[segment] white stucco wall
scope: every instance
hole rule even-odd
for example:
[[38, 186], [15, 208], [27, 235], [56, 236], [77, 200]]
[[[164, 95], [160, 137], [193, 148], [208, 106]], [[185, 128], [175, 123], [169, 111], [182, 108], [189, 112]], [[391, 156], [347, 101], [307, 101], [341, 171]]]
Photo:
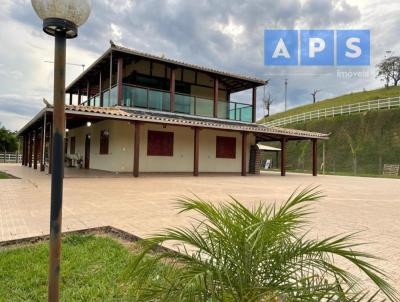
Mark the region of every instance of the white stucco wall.
[[[230, 131], [208, 130], [205, 129], [200, 131], [200, 141], [199, 164], [199, 172], [241, 172], [242, 154], [242, 134], [237, 132]], [[236, 159], [216, 158], [216, 136], [236, 137]], [[251, 145], [255, 143], [255, 139], [254, 135], [248, 135], [247, 142], [247, 170], [248, 170], [250, 154], [250, 149]]]
[[[87, 134], [91, 134], [90, 166], [91, 169], [95, 169], [116, 172], [131, 172], [133, 169], [133, 125], [128, 122], [108, 120], [95, 123], [92, 123], [91, 127], [85, 127], [87, 126], [71, 129], [68, 134], [69, 139], [74, 136], [76, 137], [76, 143], [75, 154], [79, 154], [84, 158], [85, 150], [85, 138]], [[109, 130], [109, 154], [103, 155], [100, 154], [100, 132], [103, 130]], [[70, 151], [70, 140], [69, 142], [68, 155]]]
[[[139, 172], [193, 172], [194, 145], [194, 130], [189, 127], [184, 127], [156, 124], [142, 124], [140, 132], [141, 141], [140, 146], [140, 157]], [[133, 166], [134, 126], [128, 122], [122, 121], [107, 120], [102, 122], [92, 123], [91, 127], [81, 127], [69, 130], [69, 140], [68, 155], [70, 151], [70, 138], [76, 136], [76, 143], [75, 154], [80, 154], [84, 158], [85, 140], [85, 136], [90, 133], [91, 137], [90, 168], [95, 169], [116, 172], [132, 172]], [[200, 134], [199, 172], [241, 172], [241, 155], [242, 137], [241, 133], [230, 131], [224, 131], [208, 129], [201, 129]], [[147, 135], [149, 130], [174, 132], [174, 137], [173, 156], [147, 156]], [[216, 158], [216, 136], [236, 137], [236, 159], [230, 159]], [[109, 154], [105, 155], [100, 155], [100, 132], [103, 130], [109, 130]], [[248, 135], [247, 154], [247, 161], [249, 161], [250, 155], [250, 146], [255, 143], [255, 138], [253, 134]]]

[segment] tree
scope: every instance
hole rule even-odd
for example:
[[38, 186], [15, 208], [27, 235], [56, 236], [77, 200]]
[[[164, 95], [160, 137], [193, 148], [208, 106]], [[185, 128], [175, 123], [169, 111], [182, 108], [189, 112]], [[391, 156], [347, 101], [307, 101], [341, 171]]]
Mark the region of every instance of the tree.
[[274, 101], [271, 95], [272, 94], [268, 94], [268, 96], [264, 97], [263, 100], [264, 108], [266, 112], [265, 118], [266, 116], [267, 118], [270, 114], [270, 109], [271, 105]]
[[[323, 196], [313, 188], [307, 188], [300, 192], [294, 192], [286, 202], [269, 205], [262, 203], [249, 209], [233, 198], [231, 202], [215, 204], [197, 198], [182, 198], [179, 203], [182, 212], [193, 212], [197, 214], [191, 227], [177, 227], [169, 229], [158, 235], [153, 236], [143, 243], [143, 251], [133, 262], [127, 272], [132, 278], [134, 301], [197, 301], [296, 302], [306, 301], [311, 302], [329, 301], [333, 302], [378, 301], [377, 295], [379, 291], [391, 301], [400, 301], [397, 291], [382, 277], [386, 276], [379, 268], [368, 262], [376, 256], [359, 251], [359, 243], [353, 242], [356, 234], [334, 236], [323, 239], [311, 239], [305, 227], [309, 223], [310, 204]], [[152, 252], [158, 246], [168, 242], [173, 244], [179, 252], [159, 248], [156, 254]], [[342, 258], [355, 267], [354, 273], [339, 265]], [[378, 288], [377, 292], [371, 284], [363, 284], [362, 278], [356, 272], [362, 273]]]
[[8, 130], [3, 126], [1, 127], [0, 128], [0, 150], [4, 152], [6, 151], [11, 152], [15, 152], [18, 148], [18, 139], [15, 133]]
[[311, 93], [311, 94], [313, 98], [313, 102], [315, 105], [316, 101], [316, 94], [322, 90], [313, 90], [315, 91]]
[[385, 82], [386, 87], [390, 86], [390, 82], [393, 81], [393, 86], [397, 86], [400, 80], [400, 57], [398, 56], [392, 56], [385, 59], [380, 63], [377, 65], [378, 73], [377, 77], [381, 77]]

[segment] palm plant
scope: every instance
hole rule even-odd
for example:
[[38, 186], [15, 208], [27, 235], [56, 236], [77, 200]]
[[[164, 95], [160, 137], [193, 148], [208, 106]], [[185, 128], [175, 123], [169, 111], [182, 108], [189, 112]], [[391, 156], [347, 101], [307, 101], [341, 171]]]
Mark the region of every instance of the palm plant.
[[[268, 205], [260, 204], [252, 209], [247, 208], [234, 198], [228, 203], [215, 204], [204, 201], [197, 197], [179, 199], [180, 212], [194, 211], [201, 217], [190, 227], [172, 228], [150, 238], [143, 243], [143, 250], [130, 267], [129, 272], [135, 282], [133, 298], [139, 301], [273, 301], [378, 301], [378, 297], [384, 297], [392, 301], [399, 301], [397, 292], [384, 278], [388, 277], [379, 268], [367, 262], [377, 257], [355, 250], [360, 245], [353, 242], [357, 234], [329, 237], [322, 240], [312, 240], [304, 229], [310, 212], [310, 202], [318, 200], [322, 193], [314, 188], [307, 188], [302, 191], [293, 193], [287, 201], [280, 205]], [[363, 272], [376, 285], [377, 291], [366, 290], [359, 277], [337, 265], [337, 258], [342, 258]], [[156, 253], [151, 252], [155, 246], [170, 242], [175, 243], [176, 251], [160, 250]]]

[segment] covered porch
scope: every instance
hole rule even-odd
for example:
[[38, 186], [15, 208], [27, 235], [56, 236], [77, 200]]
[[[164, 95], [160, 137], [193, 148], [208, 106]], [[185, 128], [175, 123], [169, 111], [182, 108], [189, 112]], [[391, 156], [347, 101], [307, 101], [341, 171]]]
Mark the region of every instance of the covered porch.
[[[70, 135], [83, 128], [84, 144], [80, 152], [79, 168], [66, 169], [65, 178], [70, 175], [94, 177], [112, 176], [121, 177], [131, 176], [138, 177], [141, 173], [174, 172], [189, 173], [197, 177], [200, 173], [223, 172], [239, 173], [243, 176], [260, 173], [260, 151], [256, 144], [263, 142], [279, 141], [281, 145], [281, 175], [286, 176], [286, 158], [287, 142], [295, 140], [312, 140], [313, 175], [317, 176], [317, 146], [318, 140], [327, 139], [328, 135], [317, 133], [297, 130], [271, 127], [249, 123], [230, 121], [213, 118], [194, 117], [190, 115], [121, 108], [122, 107], [106, 108], [66, 105], [66, 138], [65, 143], [66, 167], [71, 165], [69, 155], [72, 147], [75, 153], [76, 143]], [[22, 164], [29, 167], [51, 173], [51, 157], [52, 107], [48, 106], [19, 132], [23, 148]], [[170, 154], [170, 158], [158, 157], [149, 158], [147, 133], [154, 130], [174, 132], [179, 147], [177, 154]], [[122, 136], [117, 140], [125, 142], [110, 152], [114, 157], [109, 157], [94, 155], [90, 150], [92, 132], [85, 130], [91, 127], [96, 130], [96, 137], [100, 136], [95, 149], [100, 149], [101, 155], [101, 131], [98, 125], [110, 131]], [[235, 147], [233, 160], [215, 159], [215, 150], [216, 145], [214, 140], [218, 136], [227, 136], [233, 138]], [[83, 173], [79, 170], [90, 170], [94, 171]], [[97, 164], [90, 163], [97, 160]], [[78, 166], [77, 161], [73, 165]]]

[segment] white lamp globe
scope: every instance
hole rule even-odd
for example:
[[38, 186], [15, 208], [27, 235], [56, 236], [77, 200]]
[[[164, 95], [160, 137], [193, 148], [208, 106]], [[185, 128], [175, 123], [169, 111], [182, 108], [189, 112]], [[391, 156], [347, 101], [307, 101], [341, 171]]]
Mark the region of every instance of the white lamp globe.
[[43, 21], [43, 30], [50, 35], [55, 35], [55, 32], [65, 32], [67, 38], [73, 38], [77, 36], [78, 32], [78, 27], [84, 24], [87, 20], [91, 11], [91, 0], [31, 0], [32, 5], [36, 13]]

